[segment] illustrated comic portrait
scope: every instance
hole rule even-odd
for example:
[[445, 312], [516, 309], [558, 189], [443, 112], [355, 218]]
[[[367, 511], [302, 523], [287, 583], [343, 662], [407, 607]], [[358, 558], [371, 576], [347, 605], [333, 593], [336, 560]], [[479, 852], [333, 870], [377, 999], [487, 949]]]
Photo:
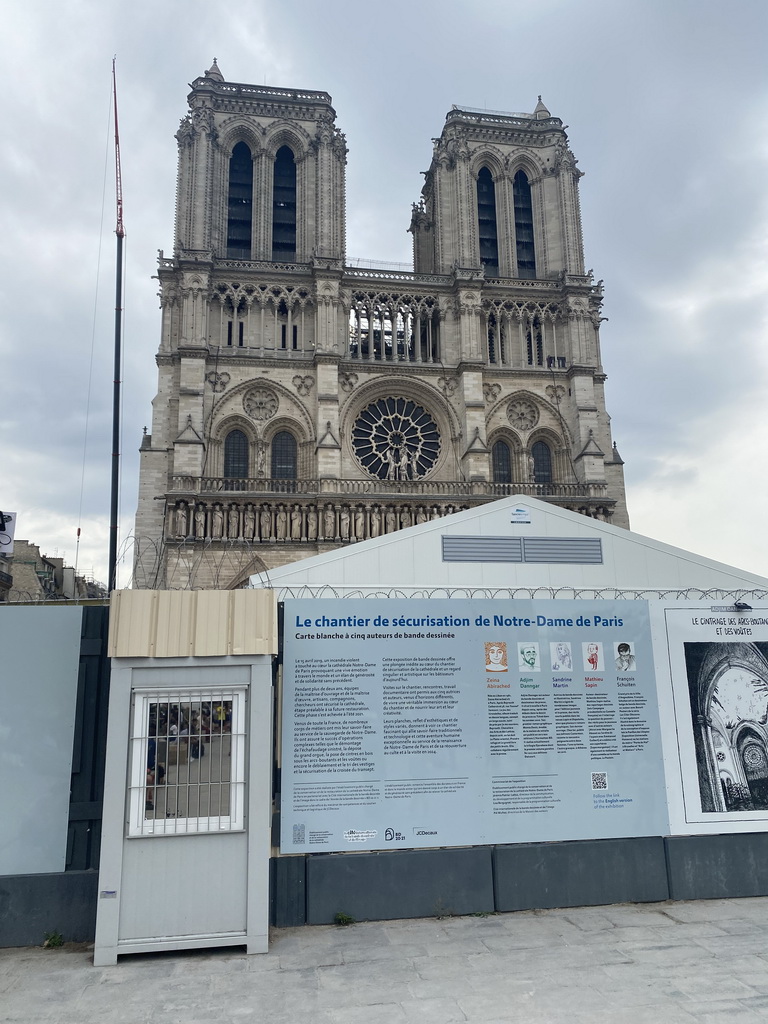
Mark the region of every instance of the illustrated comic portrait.
[[573, 667], [572, 658], [571, 643], [562, 641], [550, 644], [550, 651], [552, 667], [552, 671], [572, 671]]
[[634, 649], [634, 644], [627, 642], [620, 642], [614, 645], [614, 653], [615, 667], [618, 672], [623, 672], [634, 671], [636, 668], [636, 659]]
[[535, 642], [524, 642], [518, 642], [518, 666], [520, 670], [527, 671], [540, 671], [539, 650], [539, 645]]
[[584, 667], [586, 672], [602, 671], [604, 667], [603, 645], [599, 642], [582, 643]]
[[507, 654], [507, 646], [506, 642], [486, 642], [484, 646], [485, 648], [486, 672], [490, 672], [499, 673], [508, 671]]

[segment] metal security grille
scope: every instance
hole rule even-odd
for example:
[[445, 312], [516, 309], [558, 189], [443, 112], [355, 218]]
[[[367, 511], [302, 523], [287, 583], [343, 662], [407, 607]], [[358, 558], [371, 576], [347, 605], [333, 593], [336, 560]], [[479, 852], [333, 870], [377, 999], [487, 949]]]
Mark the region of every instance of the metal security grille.
[[139, 836], [240, 830], [244, 826], [245, 749], [245, 691], [229, 689], [225, 691], [134, 691], [130, 742], [131, 764], [129, 783], [129, 836]]
[[447, 536], [443, 535], [442, 540], [442, 561], [447, 562], [523, 562], [521, 538], [495, 537], [477, 537]]

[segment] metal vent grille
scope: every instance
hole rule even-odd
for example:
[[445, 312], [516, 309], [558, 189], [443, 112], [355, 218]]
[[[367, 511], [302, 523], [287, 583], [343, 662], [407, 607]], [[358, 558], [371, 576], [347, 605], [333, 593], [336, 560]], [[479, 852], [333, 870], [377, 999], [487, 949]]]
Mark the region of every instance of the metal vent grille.
[[531, 538], [523, 538], [524, 562], [538, 563], [602, 564], [603, 560], [601, 538], [595, 538], [551, 537], [539, 538], [535, 537]]
[[442, 561], [447, 562], [479, 562], [587, 564], [602, 564], [603, 559], [601, 538], [545, 537], [522, 538], [442, 536]]
[[447, 562], [523, 562], [522, 538], [442, 536], [442, 561]]

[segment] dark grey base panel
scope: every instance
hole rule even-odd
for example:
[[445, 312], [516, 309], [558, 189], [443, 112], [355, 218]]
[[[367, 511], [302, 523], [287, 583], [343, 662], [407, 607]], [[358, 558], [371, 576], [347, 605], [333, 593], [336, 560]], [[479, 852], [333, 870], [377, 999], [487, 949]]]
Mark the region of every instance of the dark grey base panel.
[[669, 898], [663, 838], [646, 838], [531, 844], [495, 847], [494, 864], [496, 911], [506, 911], [609, 904], [613, 903], [662, 901]]
[[307, 860], [305, 856], [290, 856], [278, 858], [272, 858], [270, 864], [270, 923], [276, 927], [292, 927], [306, 924], [306, 870]]
[[[330, 923], [338, 912], [360, 920], [379, 920], [620, 903], [768, 896], [768, 832], [726, 835], [628, 839], [359, 854], [336, 854], [274, 858], [271, 865], [271, 921], [279, 927]], [[60, 932], [67, 941], [90, 941], [94, 939], [98, 877], [96, 871], [70, 871], [58, 874], [0, 876], [0, 947], [42, 944], [46, 932]]]
[[310, 856], [307, 866], [307, 924], [331, 924], [336, 913], [344, 913], [359, 921], [442, 916], [494, 911], [491, 847], [441, 850]]
[[674, 837], [665, 839], [668, 864], [670, 899], [681, 900], [762, 896], [768, 894], [768, 832], [723, 835]]
[[41, 945], [47, 933], [59, 932], [66, 941], [93, 941], [95, 931], [98, 873], [94, 871], [71, 871], [59, 873], [6, 876], [0, 876], [0, 947]]

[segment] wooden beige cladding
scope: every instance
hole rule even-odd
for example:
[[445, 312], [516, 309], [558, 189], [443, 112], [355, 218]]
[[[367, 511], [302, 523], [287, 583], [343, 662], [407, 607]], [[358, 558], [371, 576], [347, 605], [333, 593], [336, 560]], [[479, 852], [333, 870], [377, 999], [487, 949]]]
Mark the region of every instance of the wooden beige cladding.
[[204, 591], [167, 591], [126, 590], [113, 592], [110, 605], [109, 657], [171, 657], [275, 654], [278, 650], [276, 593], [268, 590]]

